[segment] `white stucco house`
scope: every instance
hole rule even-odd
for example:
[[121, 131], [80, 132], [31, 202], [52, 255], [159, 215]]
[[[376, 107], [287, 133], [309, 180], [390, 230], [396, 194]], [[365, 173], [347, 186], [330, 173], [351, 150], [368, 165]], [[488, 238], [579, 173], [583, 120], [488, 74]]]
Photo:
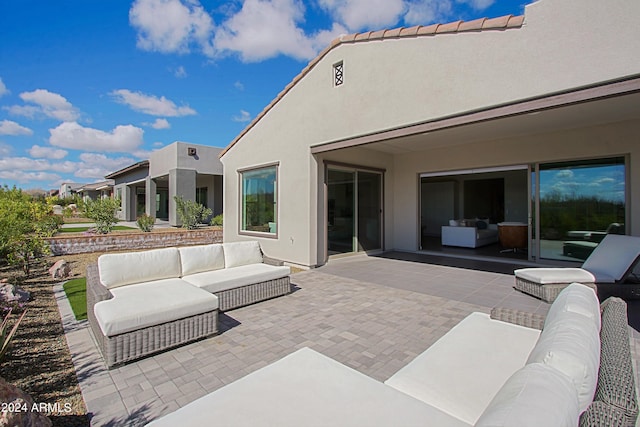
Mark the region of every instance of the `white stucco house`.
[[518, 223], [526, 227], [526, 259], [547, 262], [579, 261], [567, 248], [568, 241], [587, 241], [617, 223], [617, 231], [640, 236], [640, 49], [639, 0], [539, 0], [525, 7], [524, 15], [387, 30], [342, 36], [324, 50], [225, 148], [220, 158], [224, 166], [225, 241], [258, 239], [267, 254], [294, 264], [312, 267], [324, 264], [332, 255], [387, 250], [419, 252], [439, 243], [442, 228], [457, 220], [483, 218], [491, 224]]
[[223, 213], [222, 186], [223, 179], [222, 165], [219, 159], [222, 148], [180, 142], [175, 142], [150, 154], [150, 158], [136, 163], [110, 174], [105, 177], [114, 181], [113, 195], [121, 200], [121, 208], [118, 213], [120, 220], [135, 221], [139, 215], [145, 214], [168, 221], [173, 226], [181, 225], [176, 209], [175, 196], [181, 196], [187, 200], [193, 200], [211, 209], [214, 216]]

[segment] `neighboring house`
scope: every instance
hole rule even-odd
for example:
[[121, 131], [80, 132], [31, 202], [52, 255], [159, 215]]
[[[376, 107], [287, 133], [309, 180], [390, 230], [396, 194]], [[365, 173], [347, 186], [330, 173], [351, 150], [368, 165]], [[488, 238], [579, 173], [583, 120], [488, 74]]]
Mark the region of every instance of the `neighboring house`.
[[58, 197], [61, 199], [70, 198], [77, 194], [79, 189], [87, 184], [81, 183], [77, 183], [63, 182], [60, 186], [58, 193]]
[[110, 179], [108, 180], [90, 184], [86, 184], [81, 187], [76, 192], [81, 196], [84, 201], [101, 199], [113, 197], [112, 196], [114, 181]]
[[640, 235], [640, 197], [632, 197], [631, 190], [640, 188], [640, 6], [638, 0], [540, 0], [527, 6], [524, 15], [372, 32], [341, 37], [321, 53], [236, 137], [220, 156], [224, 167], [225, 241], [257, 239], [268, 255], [307, 267], [324, 264], [330, 255], [385, 250], [420, 251], [428, 238], [438, 238], [440, 227], [455, 219], [486, 217], [492, 222], [522, 222], [528, 225], [528, 257], [532, 260], [563, 260], [562, 246], [570, 232], [559, 225], [564, 217], [576, 217], [569, 201], [598, 199], [612, 222], [621, 223], [627, 234]]
[[219, 159], [220, 148], [192, 144], [181, 142], [175, 142], [152, 153], [149, 160], [142, 161], [108, 175], [105, 178], [114, 180], [114, 197], [121, 199], [121, 209], [118, 214], [120, 219], [128, 221], [135, 221], [137, 217], [145, 213], [160, 219], [167, 220], [173, 226], [181, 225], [176, 209], [175, 196], [181, 196], [187, 200], [194, 200], [211, 209], [214, 215], [222, 214], [222, 165]]

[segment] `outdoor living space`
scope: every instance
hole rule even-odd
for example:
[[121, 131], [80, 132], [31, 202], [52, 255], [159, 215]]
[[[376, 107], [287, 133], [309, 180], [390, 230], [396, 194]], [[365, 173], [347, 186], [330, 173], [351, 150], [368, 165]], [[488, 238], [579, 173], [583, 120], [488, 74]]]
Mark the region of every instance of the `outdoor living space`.
[[[87, 409], [92, 416], [91, 425], [144, 425], [240, 378], [270, 364], [303, 347], [308, 347], [381, 382], [386, 380], [416, 357], [472, 312], [489, 312], [495, 305], [546, 314], [549, 304], [513, 289], [514, 281], [513, 270], [521, 265], [392, 252], [376, 256], [358, 255], [331, 260], [326, 266], [290, 275], [293, 293], [220, 314], [219, 335], [109, 370], [105, 368], [85, 322], [76, 322], [62, 293], [58, 299], [68, 342]], [[640, 335], [637, 320], [631, 315], [633, 364], [637, 371], [640, 349]], [[629, 314], [634, 312], [634, 301], [629, 301]]]

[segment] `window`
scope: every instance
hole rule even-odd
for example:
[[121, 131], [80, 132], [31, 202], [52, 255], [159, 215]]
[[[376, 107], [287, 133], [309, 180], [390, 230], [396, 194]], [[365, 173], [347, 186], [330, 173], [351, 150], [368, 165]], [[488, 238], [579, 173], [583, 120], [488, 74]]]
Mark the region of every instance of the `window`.
[[607, 234], [625, 234], [625, 224], [627, 192], [625, 158], [610, 158], [548, 164], [540, 164], [538, 170], [538, 219], [541, 258], [568, 261], [584, 261]]
[[343, 63], [342, 61], [337, 63], [333, 65], [334, 75], [334, 86], [339, 86], [343, 84], [344, 80], [344, 68]]
[[277, 234], [277, 165], [256, 169], [246, 170], [240, 172], [241, 180], [241, 231]]

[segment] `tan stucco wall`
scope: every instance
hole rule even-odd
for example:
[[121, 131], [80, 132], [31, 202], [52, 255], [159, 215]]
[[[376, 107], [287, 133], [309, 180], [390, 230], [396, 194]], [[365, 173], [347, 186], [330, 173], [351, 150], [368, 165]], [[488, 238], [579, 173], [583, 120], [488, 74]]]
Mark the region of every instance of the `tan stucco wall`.
[[[310, 153], [310, 148], [317, 145], [529, 98], [640, 73], [640, 26], [635, 22], [640, 13], [640, 2], [636, 0], [605, 2], [598, 0], [540, 0], [526, 8], [525, 23], [521, 29], [451, 34], [340, 45], [332, 50], [226, 152], [222, 159], [224, 170], [225, 241], [256, 238], [238, 235], [238, 169], [279, 162], [279, 239], [259, 238], [266, 254], [304, 265], [316, 265], [324, 259], [323, 248], [324, 207], [317, 205], [322, 191], [323, 166]], [[466, 163], [485, 166], [546, 160], [606, 155], [633, 151], [628, 142], [603, 142], [594, 137], [588, 142], [578, 138], [559, 147], [548, 140], [531, 142], [524, 137], [523, 149], [512, 149], [513, 145], [495, 141], [466, 148], [465, 157], [452, 159], [450, 150], [444, 149], [401, 156], [382, 155], [368, 156], [358, 149], [319, 156], [364, 165], [384, 164], [388, 172], [385, 178], [385, 238], [387, 248], [415, 250], [415, 226], [417, 211], [417, 173], [435, 168], [460, 168]], [[344, 61], [345, 80], [342, 86], [333, 88], [333, 63]], [[632, 181], [637, 189], [638, 177]]]

